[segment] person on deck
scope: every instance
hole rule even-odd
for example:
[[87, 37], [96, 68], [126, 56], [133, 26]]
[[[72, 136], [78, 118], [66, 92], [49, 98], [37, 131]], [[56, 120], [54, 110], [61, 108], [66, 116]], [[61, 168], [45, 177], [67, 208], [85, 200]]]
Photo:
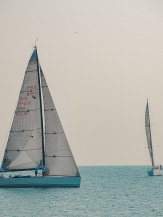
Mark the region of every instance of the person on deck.
[[45, 173], [46, 169], [44, 165], [42, 168], [42, 176], [45, 176]]
[[37, 177], [37, 175], [39, 168], [37, 165], [35, 168], [35, 177]]
[[2, 173], [0, 176], [0, 179], [3, 179], [4, 178]]

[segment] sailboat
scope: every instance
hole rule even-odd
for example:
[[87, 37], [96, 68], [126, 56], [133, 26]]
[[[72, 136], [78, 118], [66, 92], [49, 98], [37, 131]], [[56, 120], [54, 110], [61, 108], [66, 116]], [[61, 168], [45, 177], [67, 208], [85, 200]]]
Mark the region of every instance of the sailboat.
[[150, 119], [149, 114], [149, 110], [148, 99], [147, 102], [145, 114], [145, 123], [146, 135], [148, 148], [151, 161], [152, 165], [152, 168], [148, 169], [147, 172], [149, 176], [158, 176], [162, 175], [162, 168], [161, 164], [159, 168], [159, 166], [155, 166], [154, 159], [153, 147], [152, 142], [151, 130]]
[[[26, 69], [23, 82], [20, 93], [11, 128], [9, 134], [8, 141], [5, 149], [1, 167], [1, 171], [4, 175], [0, 177], [0, 187], [80, 187], [81, 178], [65, 134], [62, 126], [45, 78], [42, 68], [38, 59], [37, 47], [35, 46]], [[39, 167], [40, 175], [34, 176], [35, 167]], [[20, 173], [13, 176], [6, 176], [9, 172], [13, 174]], [[25, 171], [26, 175], [20, 175]], [[33, 175], [29, 175], [30, 172], [33, 171]], [[41, 174], [40, 170], [45, 169]]]

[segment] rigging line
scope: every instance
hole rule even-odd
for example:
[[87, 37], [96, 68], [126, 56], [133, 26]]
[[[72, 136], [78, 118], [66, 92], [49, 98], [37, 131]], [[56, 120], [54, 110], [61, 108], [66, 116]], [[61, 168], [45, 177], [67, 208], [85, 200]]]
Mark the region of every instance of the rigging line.
[[69, 150], [69, 148], [65, 149], [47, 149], [48, 151], [52, 151], [56, 152], [61, 151]]
[[20, 132], [31, 131], [35, 131], [40, 129], [42, 128], [39, 128], [30, 130], [29, 129], [27, 130], [13, 131], [12, 130], [9, 132]]
[[[59, 119], [58, 121], [54, 121], [51, 123], [59, 123], [57, 122], [61, 123]], [[63, 128], [63, 127], [62, 126], [62, 128]]]
[[25, 112], [36, 111], [40, 109], [36, 109], [34, 110], [16, 110], [15, 113], [20, 112]]
[[45, 155], [45, 157], [73, 157], [71, 156], [49, 156]]
[[[38, 141], [37, 137], [36, 139], [33, 139], [33, 137], [29, 136], [28, 139], [23, 139], [23, 141], [27, 141], [27, 142], [32, 140], [33, 141]], [[21, 139], [19, 137], [18, 139], [14, 139], [11, 141], [15, 142], [19, 142], [19, 145], [21, 143]]]
[[57, 133], [56, 132], [50, 133], [46, 133], [45, 131], [45, 134], [63, 134], [65, 132]]
[[44, 109], [44, 111], [52, 111], [57, 109]]
[[29, 90], [25, 91], [24, 89], [24, 91], [20, 91], [20, 93], [27, 92], [32, 93], [38, 91], [40, 89], [36, 89], [34, 90]]
[[6, 150], [7, 152], [11, 151], [15, 152], [13, 151], [19, 151], [17, 152], [21, 151], [25, 151], [38, 150], [43, 148], [36, 148], [38, 149], [33, 149], [23, 150], [19, 149], [15, 150]]
[[38, 71], [36, 70], [30, 70], [32, 71], [28, 70], [26, 71], [25, 72], [25, 73], [36, 72]]

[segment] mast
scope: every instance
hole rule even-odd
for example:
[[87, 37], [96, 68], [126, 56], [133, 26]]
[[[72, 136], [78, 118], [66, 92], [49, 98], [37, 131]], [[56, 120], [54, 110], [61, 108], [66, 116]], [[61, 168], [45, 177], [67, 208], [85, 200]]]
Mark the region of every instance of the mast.
[[45, 146], [44, 143], [44, 134], [43, 123], [43, 119], [42, 104], [42, 96], [41, 92], [40, 77], [40, 69], [38, 61], [37, 48], [35, 45], [36, 55], [37, 68], [38, 76], [38, 86], [39, 90], [40, 106], [40, 112], [41, 124], [41, 128], [42, 144], [42, 154], [43, 166], [45, 166], [45, 161], [44, 146]]
[[154, 167], [154, 162], [153, 151], [152, 142], [151, 129], [150, 121], [149, 112], [148, 99], [147, 102], [147, 106], [146, 111], [148, 112], [149, 126], [148, 124], [149, 128], [149, 130], [150, 142], [149, 140], [150, 144], [148, 146], [151, 159], [153, 169]]

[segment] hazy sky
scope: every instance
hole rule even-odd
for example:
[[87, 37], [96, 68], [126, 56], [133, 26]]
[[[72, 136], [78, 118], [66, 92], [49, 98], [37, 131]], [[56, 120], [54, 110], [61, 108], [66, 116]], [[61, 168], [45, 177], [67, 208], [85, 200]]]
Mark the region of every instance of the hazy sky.
[[75, 159], [78, 165], [142, 165], [150, 162], [146, 147], [146, 142], [144, 122], [146, 100], [149, 99], [149, 106], [151, 115], [152, 128], [155, 133], [154, 145], [160, 145], [160, 160], [163, 165], [163, 0], [157, 0], [34, 0], [0, 0], [0, 68], [1, 82], [0, 89], [1, 95], [0, 118], [0, 147], [5, 145], [22, 83], [26, 67], [33, 49], [36, 38], [40, 39], [37, 42], [39, 59], [47, 81]]

